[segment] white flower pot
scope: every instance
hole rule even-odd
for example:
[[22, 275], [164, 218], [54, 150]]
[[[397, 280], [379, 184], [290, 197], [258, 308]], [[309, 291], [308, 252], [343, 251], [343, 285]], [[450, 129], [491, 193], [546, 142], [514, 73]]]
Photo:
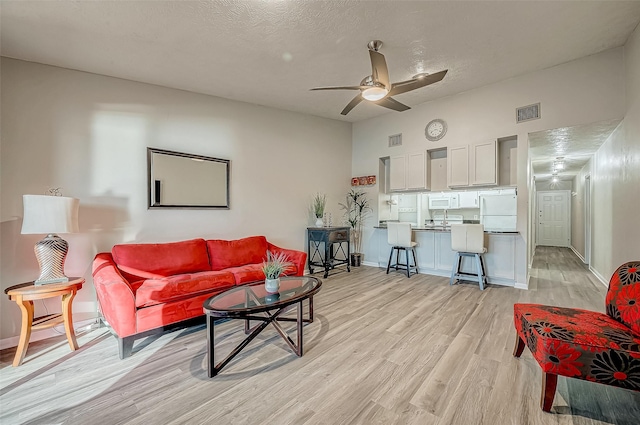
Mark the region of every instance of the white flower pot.
[[280, 280], [281, 279], [278, 278], [274, 279], [265, 279], [265, 288], [268, 293], [278, 293], [280, 284]]
[[321, 217], [317, 217], [316, 219], [315, 226], [318, 227], [323, 227], [323, 218]]

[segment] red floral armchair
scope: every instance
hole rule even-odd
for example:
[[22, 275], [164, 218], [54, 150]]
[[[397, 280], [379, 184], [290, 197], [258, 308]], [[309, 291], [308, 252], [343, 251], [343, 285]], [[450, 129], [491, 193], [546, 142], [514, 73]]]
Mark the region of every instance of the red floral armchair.
[[541, 406], [544, 411], [550, 412], [555, 394], [558, 375], [580, 379], [624, 388], [635, 391], [640, 391], [640, 262], [629, 262], [619, 267], [611, 278], [606, 298], [606, 314], [579, 309], [532, 304], [514, 304], [514, 322], [517, 334], [514, 356], [519, 358], [526, 345], [542, 368], [542, 387]]

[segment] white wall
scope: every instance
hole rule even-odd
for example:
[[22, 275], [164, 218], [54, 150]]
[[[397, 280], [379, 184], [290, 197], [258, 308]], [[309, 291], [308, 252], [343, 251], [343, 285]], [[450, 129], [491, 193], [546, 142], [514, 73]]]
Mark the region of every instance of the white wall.
[[592, 164], [592, 160], [589, 161], [574, 178], [573, 183], [573, 190], [575, 194], [572, 198], [571, 211], [572, 215], [571, 232], [571, 245], [576, 252], [585, 260], [586, 247], [585, 234], [586, 227], [585, 206], [586, 195], [585, 188], [585, 177], [591, 174]]
[[632, 260], [640, 260], [640, 226], [638, 226], [638, 211], [640, 211], [640, 27], [636, 29], [624, 47], [624, 55], [626, 90], [626, 113], [623, 121], [597, 152], [593, 159], [592, 185], [593, 195], [592, 199], [594, 224], [592, 236], [593, 245], [591, 268], [603, 279], [608, 282], [611, 275], [620, 264]]
[[[375, 173], [378, 169], [378, 158], [393, 154], [460, 145], [509, 136], [518, 136], [518, 173], [517, 177], [518, 197], [518, 230], [522, 234], [516, 248], [518, 261], [517, 279], [519, 285], [526, 284], [528, 230], [529, 224], [529, 190], [528, 133], [561, 127], [591, 123], [607, 119], [620, 118], [624, 115], [624, 73], [622, 48], [617, 48], [551, 68], [507, 80], [454, 96], [423, 104], [403, 113], [391, 112], [380, 117], [356, 123], [353, 127], [353, 175], [365, 175]], [[441, 118], [448, 122], [448, 131], [445, 137], [438, 142], [428, 142], [424, 136], [424, 126], [433, 118]], [[515, 124], [515, 108], [541, 101], [541, 119]], [[373, 233], [370, 227], [365, 238], [365, 258], [378, 258], [376, 243], [366, 243]], [[388, 135], [403, 133], [403, 147], [388, 148]], [[398, 101], [402, 101], [402, 96], [398, 96]]]
[[[336, 222], [341, 213], [337, 205], [349, 189], [351, 173], [351, 124], [145, 84], [10, 59], [2, 58], [1, 79], [2, 96], [1, 221], [0, 275], [2, 288], [34, 279], [39, 271], [32, 247], [41, 235], [20, 235], [23, 194], [40, 194], [50, 187], [62, 187], [63, 194], [80, 198], [80, 234], [66, 235], [71, 247], [66, 267], [67, 275], [87, 277], [87, 283], [73, 303], [77, 320], [96, 315], [95, 297], [90, 277], [91, 262], [96, 252], [107, 251], [116, 243], [131, 242], [172, 241], [198, 237], [232, 239], [261, 233], [274, 243], [290, 248], [305, 250], [306, 227], [314, 222], [308, 209], [316, 191], [327, 193], [328, 207]], [[231, 159], [231, 210], [147, 210], [147, 146], [227, 159]], [[19, 334], [20, 316], [17, 305], [0, 296], [1, 316], [0, 339]], [[59, 299], [46, 303], [48, 310], [59, 310]], [[45, 310], [39, 301], [35, 306], [37, 315]]]

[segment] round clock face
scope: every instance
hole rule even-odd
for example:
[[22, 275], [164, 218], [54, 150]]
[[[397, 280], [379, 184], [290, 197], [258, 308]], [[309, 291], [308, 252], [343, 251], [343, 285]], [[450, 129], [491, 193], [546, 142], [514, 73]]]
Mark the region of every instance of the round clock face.
[[425, 136], [428, 140], [432, 141], [436, 141], [441, 139], [445, 135], [447, 128], [445, 121], [438, 119], [434, 119], [428, 123], [425, 129]]

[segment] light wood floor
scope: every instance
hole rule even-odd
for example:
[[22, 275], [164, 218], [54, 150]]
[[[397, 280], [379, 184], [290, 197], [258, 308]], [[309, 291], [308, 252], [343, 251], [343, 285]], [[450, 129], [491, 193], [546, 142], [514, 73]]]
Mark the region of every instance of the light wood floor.
[[[527, 349], [519, 360], [511, 356], [515, 335], [512, 316], [514, 302], [537, 302], [603, 311], [605, 289], [568, 249], [538, 247], [529, 291], [491, 285], [482, 292], [471, 282], [450, 287], [446, 278], [421, 275], [408, 278], [400, 273], [384, 274], [384, 270], [365, 266], [328, 277], [315, 299], [316, 322], [305, 327], [305, 356], [297, 358], [272, 328], [268, 328], [217, 377], [207, 379], [204, 325], [137, 342], [133, 356], [120, 362], [115, 340], [103, 328], [79, 334], [80, 351], [70, 353], [63, 336], [31, 344], [24, 365], [12, 369], [13, 349], [0, 352], [0, 423], [5, 424], [475, 424], [640, 424], [640, 394], [592, 383], [560, 377], [552, 414], [543, 413], [539, 407], [541, 370]], [[230, 321], [216, 328], [220, 352], [229, 350], [243, 338], [242, 323]]]

